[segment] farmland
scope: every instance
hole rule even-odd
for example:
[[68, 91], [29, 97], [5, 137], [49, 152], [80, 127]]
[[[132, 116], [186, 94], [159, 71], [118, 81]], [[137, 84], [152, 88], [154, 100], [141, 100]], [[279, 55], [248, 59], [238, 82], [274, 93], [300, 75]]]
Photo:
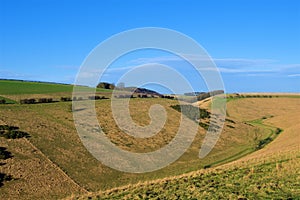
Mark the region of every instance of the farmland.
[[[0, 80], [0, 99], [6, 99], [8, 103], [13, 103], [20, 102], [21, 99], [36, 98], [53, 98], [58, 100], [62, 97], [66, 96], [68, 97], [72, 97], [73, 85], [61, 84], [38, 82], [4, 80]], [[108, 95], [111, 93], [111, 90], [106, 90], [98, 88], [96, 90], [97, 94]], [[87, 87], [82, 86], [82, 87], [78, 86], [84, 91], [93, 91], [93, 88]]]
[[206, 169], [201, 169], [187, 174], [134, 184], [109, 190], [86, 194], [81, 196], [71, 196], [67, 199], [153, 199], [159, 198], [162, 199], [170, 198], [177, 199], [217, 199], [221, 198], [228, 199], [298, 199], [300, 196], [300, 147], [299, 143], [300, 139], [299, 130], [300, 120], [299, 118], [300, 110], [294, 108], [299, 108], [300, 102], [292, 96], [292, 98], [266, 99], [244, 99], [236, 101], [231, 101], [228, 105], [228, 112], [232, 119], [244, 121], [251, 124], [257, 124], [261, 128], [262, 122], [271, 135], [273, 125], [281, 127], [284, 131], [272, 142], [261, 149], [245, 156], [237, 160], [214, 168]]
[[[202, 160], [197, 157], [206, 131], [200, 126], [191, 147], [174, 163], [160, 170], [143, 174], [135, 174], [119, 172], [104, 165], [93, 157], [85, 148], [81, 142], [74, 125], [72, 109], [72, 102], [60, 102], [40, 104], [18, 104], [17, 99], [48, 96], [57, 98], [62, 95], [71, 95], [72, 87], [67, 85], [44, 85], [40, 83], [31, 83], [38, 86], [33, 90], [20, 90], [10, 84], [3, 89], [1, 81], [0, 96], [17, 101], [15, 104], [0, 105], [0, 125], [16, 126], [22, 131], [28, 133], [29, 137], [14, 139], [0, 137], [0, 146], [10, 153], [11, 157], [0, 160], [0, 173], [11, 176], [12, 180], [4, 181], [0, 189], [0, 199], [15, 198], [23, 199], [34, 198], [86, 198], [90, 197], [117, 198], [144, 198], [158, 196], [165, 198], [171, 195], [179, 195], [183, 198], [206, 198], [219, 196], [226, 198], [247, 197], [245, 198], [267, 197], [267, 189], [274, 198], [276, 194], [283, 198], [298, 196], [299, 180], [296, 175], [299, 171], [299, 142], [299, 127], [300, 103], [299, 98], [293, 98], [287, 95], [276, 98], [241, 98], [227, 102], [227, 117], [223, 131], [219, 140], [212, 152]], [[163, 129], [154, 136], [146, 139], [134, 138], [123, 133], [115, 123], [112, 114], [110, 99], [104, 99], [95, 101], [98, 120], [107, 137], [117, 146], [125, 150], [135, 152], [148, 152], [156, 150], [169, 143], [174, 137], [177, 131], [181, 113], [171, 107], [180, 103], [176, 100], [157, 98], [135, 98], [130, 100], [130, 113], [133, 120], [140, 125], [147, 125], [150, 121], [148, 110], [153, 104], [160, 104], [165, 108], [168, 117]], [[253, 185], [260, 182], [262, 189], [258, 193]], [[279, 186], [282, 190], [274, 188], [273, 184], [283, 185], [286, 181], [291, 185]], [[97, 92], [109, 95], [110, 90], [97, 90]], [[274, 176], [276, 182], [268, 182]], [[260, 179], [260, 174], [268, 174]], [[245, 191], [237, 194], [232, 191]], [[237, 181], [244, 180], [238, 186]], [[215, 193], [219, 187], [221, 193]], [[250, 191], [249, 196], [244, 195]], [[280, 133], [275, 132], [280, 129]], [[212, 180], [217, 182], [208, 182]]]

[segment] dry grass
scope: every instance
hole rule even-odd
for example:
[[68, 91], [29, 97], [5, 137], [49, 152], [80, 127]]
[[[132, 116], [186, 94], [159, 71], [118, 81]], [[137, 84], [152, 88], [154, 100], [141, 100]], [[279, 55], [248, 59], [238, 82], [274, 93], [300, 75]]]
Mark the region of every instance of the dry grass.
[[300, 171], [300, 151], [291, 151], [259, 159], [251, 159], [247, 161], [237, 162], [232, 165], [224, 165], [219, 167], [206, 170], [202, 170], [178, 176], [170, 177], [158, 180], [139, 183], [116, 188], [110, 190], [93, 193], [87, 193], [81, 196], [71, 196], [66, 199], [298, 199], [300, 195], [300, 191], [299, 187], [300, 181], [299, 175]]
[[[296, 131], [299, 126], [293, 126], [297, 119], [299, 104], [299, 99], [281, 98], [272, 99], [245, 99], [229, 102], [228, 113], [235, 123], [227, 122], [221, 137], [213, 151], [204, 160], [199, 160], [198, 155], [205, 132], [201, 127], [196, 137], [190, 148], [179, 160], [164, 169], [154, 172], [140, 175], [118, 172], [103, 165], [89, 154], [82, 144], [76, 132], [72, 117], [70, 102], [62, 103], [27, 105], [0, 105], [0, 119], [7, 124], [17, 126], [31, 135], [27, 142], [22, 139], [8, 142], [2, 141], [1, 146], [7, 147], [14, 157], [6, 161], [7, 164], [0, 166], [1, 171], [20, 178], [6, 183], [0, 189], [0, 195], [12, 198], [16, 195], [21, 199], [36, 198], [40, 197], [59, 198], [72, 193], [76, 194], [85, 189], [91, 192], [94, 191], [110, 189], [124, 185], [137, 183], [185, 173], [201, 169], [206, 165], [219, 164], [225, 158], [224, 162], [228, 162], [228, 158], [237, 159], [246, 150], [254, 147], [254, 138], [253, 133], [256, 128], [243, 122], [260, 118], [266, 115], [271, 115], [275, 117], [265, 120], [265, 123], [280, 127], [286, 130], [276, 140], [265, 148], [269, 148], [278, 141], [287, 141], [297, 149], [297, 143], [289, 137], [288, 133], [297, 137]], [[127, 150], [138, 152], [152, 151], [168, 143], [173, 137], [177, 127], [180, 114], [168, 106], [178, 103], [174, 100], [158, 99], [134, 99], [131, 103], [131, 114], [134, 121], [142, 125], [147, 125], [150, 119], [147, 112], [151, 105], [158, 103], [165, 107], [169, 117], [163, 130], [156, 135], [145, 140], [133, 138], [122, 133], [112, 119], [109, 100], [95, 101], [99, 120], [109, 138], [120, 147]], [[25, 163], [22, 157], [23, 146], [26, 150], [28, 158]], [[258, 127], [262, 137], [269, 133], [262, 128]], [[28, 186], [27, 192], [14, 192], [22, 188]], [[30, 143], [36, 147], [37, 151], [30, 147]], [[37, 155], [42, 164], [36, 162]], [[286, 117], [294, 122], [285, 121]], [[38, 179], [39, 184], [32, 184]], [[12, 174], [15, 169], [20, 172]], [[36, 187], [36, 192], [29, 192], [34, 191], [32, 187]], [[50, 185], [48, 189], [43, 183]], [[278, 150], [281, 143], [275, 148]], [[235, 128], [229, 128], [229, 124]], [[291, 114], [285, 116], [286, 112]], [[274, 107], [267, 107], [274, 104]], [[62, 170], [67, 176], [63, 175]], [[19, 166], [14, 168], [11, 166]], [[79, 184], [80, 188], [75, 184]]]
[[5, 187], [0, 188], [0, 199], [18, 199], [23, 196], [24, 197], [36, 199], [49, 198], [61, 198], [71, 193], [85, 192], [58, 167], [53, 163], [41, 152], [36, 148], [25, 138], [13, 140], [12, 139], [8, 140], [0, 137], [0, 146], [5, 147], [12, 153], [13, 157], [1, 162], [3, 164], [1, 167], [1, 172], [12, 176], [14, 180], [11, 182], [5, 183]]
[[268, 145], [263, 149], [252, 154], [251, 157], [257, 157], [264, 156], [285, 151], [296, 150], [300, 150], [300, 136], [299, 132], [300, 126], [300, 98], [284, 98], [262, 99], [245, 99], [237, 101], [232, 101], [228, 106], [228, 112], [231, 117], [235, 119], [248, 120], [252, 120], [266, 116], [273, 116], [265, 120], [264, 119], [264, 124], [267, 124], [281, 128], [284, 130], [283, 134], [280, 134], [275, 141]]
[[[69, 199], [85, 199], [89, 198], [98, 199], [108, 199], [112, 198], [117, 199], [172, 198], [224, 198], [229, 199], [248, 198], [252, 199], [255, 198], [300, 198], [300, 192], [299, 188], [300, 182], [299, 176], [300, 172], [299, 160], [300, 156], [300, 138], [299, 129], [300, 99], [296, 98], [280, 98], [276, 99], [243, 99], [236, 101], [231, 101], [228, 105], [228, 112], [232, 119], [242, 122], [250, 121], [268, 116], [273, 116], [265, 119], [263, 123], [285, 129], [275, 140], [262, 149], [236, 161], [222, 166], [206, 170], [201, 170], [187, 174], [158, 180], [150, 182], [146, 182], [96, 193], [90, 193], [83, 196], [74, 196]], [[242, 134], [244, 129], [238, 129]]]

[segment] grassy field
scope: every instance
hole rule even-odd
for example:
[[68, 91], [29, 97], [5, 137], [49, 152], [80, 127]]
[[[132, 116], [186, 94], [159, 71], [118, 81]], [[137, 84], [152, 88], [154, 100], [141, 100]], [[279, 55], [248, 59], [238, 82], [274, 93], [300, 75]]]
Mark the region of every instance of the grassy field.
[[[72, 97], [73, 85], [63, 84], [48, 83], [38, 82], [18, 81], [10, 80], [0, 80], [0, 99], [2, 98], [6, 99], [8, 103], [18, 103], [20, 99], [33, 98], [54, 98], [58, 100], [62, 97]], [[111, 90], [96, 88], [97, 95], [98, 94], [106, 96], [111, 94]], [[93, 88], [85, 87], [80, 87], [82, 91], [93, 91]]]
[[[237, 123], [235, 129], [225, 127], [225, 131], [222, 136], [213, 152], [205, 160], [199, 160], [198, 157], [199, 150], [205, 131], [200, 127], [194, 142], [189, 150], [176, 162], [164, 169], [155, 172], [139, 175], [119, 172], [111, 169], [103, 165], [91, 156], [81, 143], [75, 129], [73, 122], [70, 102], [64, 103], [45, 104], [27, 105], [1, 105], [0, 116], [4, 123], [17, 126], [31, 135], [29, 139], [6, 140], [1, 142], [0, 145], [7, 147], [12, 153], [15, 156], [7, 161], [11, 161], [0, 168], [6, 173], [15, 177], [19, 177], [9, 166], [23, 158], [20, 153], [23, 148], [14, 148], [13, 143], [18, 142], [20, 147], [29, 143], [39, 150], [45, 159], [49, 159], [52, 163], [66, 173], [70, 179], [75, 181], [84, 189], [90, 191], [96, 191], [100, 189], [107, 189], [131, 183], [176, 175], [199, 169], [216, 161], [230, 156], [247, 148], [254, 147], [254, 143], [248, 141], [252, 139], [250, 134], [252, 127], [242, 123]], [[145, 140], [132, 138], [122, 133], [116, 126], [110, 113], [110, 100], [105, 100], [97, 101], [96, 105], [101, 125], [110, 139], [121, 148], [137, 152], [143, 152], [152, 151], [166, 144], [173, 138], [177, 127], [177, 123], [180, 117], [180, 113], [169, 107], [176, 101], [161, 99], [134, 99], [131, 105], [134, 111], [131, 116], [139, 123], [144, 124], [149, 120], [148, 114], [140, 111], [147, 110], [153, 103], [159, 103], [165, 106], [170, 116], [164, 129], [154, 137]], [[6, 192], [5, 188], [14, 187], [21, 182], [23, 183], [22, 187], [26, 188], [29, 185], [34, 185], [34, 181], [26, 177], [12, 181], [0, 188], [2, 197], [10, 197]], [[27, 171], [31, 169], [39, 168], [40, 164], [33, 162], [31, 166], [21, 170]], [[39, 195], [49, 195], [45, 191], [41, 190], [41, 192], [32, 193], [33, 198]], [[34, 155], [27, 155], [28, 163], [35, 159]], [[240, 134], [238, 126], [247, 131]], [[45, 174], [43, 179], [48, 179], [51, 174]], [[63, 195], [62, 191], [57, 191], [58, 194]], [[55, 194], [54, 188], [50, 193]], [[54, 181], [61, 182], [60, 178]], [[78, 193], [75, 189], [73, 192]], [[188, 161], [189, 165], [185, 165]]]
[[102, 192], [86, 194], [82, 196], [71, 196], [66, 199], [299, 199], [300, 195], [299, 183], [300, 181], [299, 175], [300, 171], [300, 156], [299, 151], [282, 154], [267, 158], [261, 161], [250, 161], [232, 166], [220, 167], [209, 170], [201, 170], [180, 176], [167, 178], [150, 182], [146, 182], [113, 189]]
[[[176, 177], [180, 175], [210, 167], [203, 171], [209, 173], [216, 166], [241, 158], [245, 163], [250, 162], [246, 158], [256, 159], [263, 155], [267, 157], [275, 152], [295, 150], [299, 152], [299, 136], [295, 124], [300, 124], [298, 118], [300, 114], [298, 98], [280, 97], [282, 98], [245, 98], [228, 102], [228, 112], [229, 117], [226, 121], [222, 134], [217, 144], [211, 153], [203, 159], [198, 158], [199, 151], [206, 131], [199, 126], [198, 132], [190, 148], [177, 161], [163, 169], [153, 172], [142, 174], [123, 173], [105, 166], [95, 159], [83, 146], [75, 129], [71, 107], [72, 102], [61, 102], [46, 104], [36, 104], [28, 105], [12, 104], [0, 105], [0, 124], [6, 124], [12, 126], [18, 126], [23, 131], [29, 133], [30, 137], [17, 139], [8, 139], [0, 137], [0, 147], [4, 147], [11, 153], [12, 157], [0, 161], [0, 174], [6, 174], [11, 176], [12, 180], [4, 182], [0, 189], [0, 199], [16, 198], [21, 199], [35, 199], [46, 198], [55, 199], [67, 197], [72, 194], [76, 197], [87, 194], [95, 197], [100, 194], [108, 198], [110, 194], [98, 191], [112, 190], [114, 188], [129, 185], [127, 190], [134, 195], [139, 193], [132, 190], [135, 184], [141, 182], [145, 183], [170, 177]], [[163, 129], [154, 136], [146, 139], [134, 138], [123, 133], [114, 122], [109, 99], [96, 101], [96, 109], [99, 122], [108, 138], [120, 148], [134, 152], [147, 152], [155, 150], [169, 143], [176, 133], [181, 114], [170, 107], [179, 103], [175, 100], [155, 98], [143, 99], [136, 98], [130, 100], [130, 113], [133, 120], [140, 125], [147, 125], [150, 121], [148, 110], [153, 104], [160, 104], [167, 110], [168, 118]], [[24, 94], [11, 91], [15, 94], [5, 95], [0, 92], [0, 96], [13, 96], [16, 100], [25, 96], [32, 97], [39, 95], [56, 95], [60, 93], [43, 94], [39, 92], [35, 94]], [[257, 151], [257, 144], [269, 137], [273, 137], [271, 143], [267, 143], [263, 148]], [[264, 166], [254, 162], [253, 166], [259, 169]], [[282, 133], [274, 134], [277, 128], [283, 129]], [[121, 193], [119, 197], [125, 197]], [[177, 190], [182, 192], [183, 188]], [[295, 139], [290, 139], [291, 135]], [[243, 187], [247, 187], [245, 182]]]
[[[298, 131], [300, 127], [300, 120], [298, 116], [300, 115], [300, 101], [295, 98], [286, 98], [270, 99], [241, 99], [237, 101], [231, 101], [228, 105], [228, 112], [232, 119], [242, 121], [245, 123], [265, 129], [270, 138], [275, 132], [274, 126], [281, 127], [284, 131], [278, 135], [276, 139], [259, 150], [245, 156], [237, 160], [218, 167], [203, 170], [203, 169], [183, 175], [129, 185], [113, 189], [94, 193], [90, 193], [80, 196], [73, 195], [67, 199], [221, 199], [300, 199], [300, 135]], [[253, 135], [262, 133], [256, 130], [253, 133]]]
[[74, 86], [70, 85], [59, 84], [43, 83], [36, 82], [16, 81], [4, 80], [0, 80], [0, 94], [5, 95], [29, 94], [57, 93], [68, 92], [72, 92]]
[[5, 100], [5, 103], [8, 104], [13, 104], [17, 103], [17, 102], [11, 99], [0, 96], [0, 100]]

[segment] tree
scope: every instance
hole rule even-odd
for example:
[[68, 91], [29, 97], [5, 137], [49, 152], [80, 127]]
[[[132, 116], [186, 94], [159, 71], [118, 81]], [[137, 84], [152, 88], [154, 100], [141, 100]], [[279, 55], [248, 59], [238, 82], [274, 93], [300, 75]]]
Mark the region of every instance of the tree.
[[115, 85], [111, 83], [104, 82], [100, 82], [97, 86], [97, 88], [110, 89], [114, 89], [115, 87]]

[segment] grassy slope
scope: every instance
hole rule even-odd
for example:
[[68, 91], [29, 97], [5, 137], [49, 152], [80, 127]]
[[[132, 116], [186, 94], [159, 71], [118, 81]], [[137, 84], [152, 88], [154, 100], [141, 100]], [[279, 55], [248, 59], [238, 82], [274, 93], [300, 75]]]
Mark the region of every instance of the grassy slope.
[[[9, 101], [6, 101], [10, 103], [15, 103], [19, 101], [20, 99], [31, 98], [54, 98], [58, 100], [59, 100], [61, 96], [65, 96], [70, 97], [72, 96], [73, 89], [73, 85], [51, 83], [35, 82], [17, 81], [13, 80], [0, 80], [0, 99], [3, 98]], [[98, 88], [97, 87], [96, 92], [102, 94], [111, 93], [111, 90], [107, 90]], [[84, 91], [91, 91], [94, 89], [92, 88], [86, 87], [82, 87], [80, 88]]]
[[[222, 159], [238, 152], [245, 148], [245, 144], [249, 145], [245, 138], [249, 138], [248, 133], [240, 133], [236, 127], [229, 136], [229, 131], [223, 134], [218, 144], [210, 156], [203, 160], [198, 160], [198, 153], [201, 145], [201, 141], [204, 136], [204, 130], [200, 129], [198, 134], [191, 148], [178, 161], [164, 169], [155, 172], [139, 175], [118, 172], [102, 165], [90, 155], [82, 145], [78, 137], [72, 120], [71, 103], [67, 102], [65, 103], [44, 104], [30, 105], [2, 105], [0, 111], [0, 118], [7, 124], [19, 126], [23, 130], [31, 134], [30, 142], [40, 150], [48, 158], [67, 173], [69, 176], [83, 187], [91, 191], [95, 191], [101, 189], [107, 189], [126, 184], [140, 181], [151, 180], [167, 176], [176, 175], [196, 170], [217, 160]], [[148, 114], [140, 111], [147, 110], [152, 104], [159, 103], [166, 106], [169, 113], [169, 117], [165, 129], [156, 136], [145, 141], [137, 140], [130, 138], [121, 138], [121, 133], [114, 123], [110, 113], [110, 100], [105, 100], [97, 101], [97, 111], [101, 120], [100, 122], [113, 142], [118, 144], [121, 148], [128, 149], [128, 143], [136, 151], [151, 151], [164, 145], [171, 139], [176, 129], [177, 120], [181, 117], [179, 113], [168, 106], [177, 102], [171, 100], [157, 99], [136, 99], [132, 102], [133, 110], [132, 117], [140, 123], [145, 124], [149, 119]], [[252, 127], [242, 124], [237, 124], [245, 130], [250, 131]], [[18, 155], [15, 155], [14, 160], [19, 159]], [[8, 169], [7, 174], [14, 174]], [[225, 129], [232, 131], [229, 127]], [[13, 148], [9, 150], [14, 153]], [[32, 166], [33, 169], [38, 166]], [[189, 162], [188, 166], [185, 164]]]
[[[275, 126], [284, 129], [284, 132], [279, 135], [276, 140], [269, 144], [264, 148], [237, 161], [215, 168], [207, 170], [203, 170], [180, 176], [163, 179], [150, 182], [146, 182], [135, 185], [131, 185], [102, 192], [70, 197], [70, 199], [74, 199], [78, 198], [83, 199], [91, 198], [96, 199], [100, 198], [103, 199], [158, 199], [180, 198], [183, 199], [217, 199], [221, 198], [230, 199], [246, 198], [253, 199], [263, 199], [267, 198], [284, 199], [300, 199], [300, 148], [299, 143], [300, 139], [300, 135], [298, 131], [300, 127], [300, 120], [298, 116], [300, 115], [300, 103], [299, 99], [288, 98], [270, 99], [246, 99], [230, 102], [228, 108], [229, 113], [232, 118], [236, 120], [257, 122], [256, 118], [265, 118], [266, 129]], [[274, 117], [266, 119], [265, 115]]]
[[299, 175], [300, 171], [300, 153], [297, 151], [283, 154], [275, 157], [270, 157], [266, 158], [262, 161], [251, 161], [233, 165], [207, 170], [203, 170], [183, 175], [150, 182], [146, 182], [106, 191], [104, 192], [92, 193], [77, 197], [73, 195], [67, 199], [299, 199], [300, 195], [300, 191], [299, 187], [300, 181]]
[[[254, 147], [253, 139], [251, 135], [252, 126], [237, 122], [233, 129], [226, 126], [222, 135], [216, 146], [210, 155], [203, 160], [199, 160], [198, 155], [200, 146], [205, 133], [204, 129], [200, 129], [190, 149], [177, 161], [171, 165], [161, 170], [150, 173], [142, 174], [136, 174], [122, 173], [111, 169], [103, 165], [91, 156], [81, 143], [75, 129], [73, 122], [70, 102], [61, 103], [28, 105], [0, 105], [0, 118], [4, 123], [17, 126], [31, 135], [28, 141], [38, 149], [48, 159], [67, 174], [69, 178], [67, 182], [75, 182], [79, 184], [82, 189], [93, 191], [103, 190], [141, 181], [147, 181], [165, 177], [177, 175], [201, 169], [205, 166], [235, 154], [242, 151], [246, 148]], [[111, 115], [109, 100], [101, 100], [96, 102], [97, 111], [100, 122], [110, 139], [121, 148], [127, 149], [131, 147], [133, 151], [152, 151], [168, 143], [172, 138], [176, 130], [177, 123], [180, 118], [180, 113], [169, 107], [177, 101], [162, 99], [133, 99], [130, 106], [132, 107], [132, 117], [137, 123], [144, 124], [149, 123], [148, 109], [151, 105], [159, 103], [166, 108], [169, 116], [165, 128], [154, 137], [144, 141], [127, 137], [123, 138], [119, 136], [124, 136], [116, 126]], [[5, 197], [17, 195], [21, 198], [36, 198], [46, 195], [58, 194], [61, 196], [72, 193], [77, 193], [81, 191], [72, 187], [66, 188], [65, 192], [61, 192], [59, 189], [51, 191], [47, 190], [40, 190], [40, 192], [30, 192], [18, 194], [17, 190], [13, 190], [10, 188], [17, 188], [28, 187], [25, 185], [34, 185], [34, 180], [27, 176], [22, 178], [9, 182], [0, 188], [0, 194]], [[14, 156], [9, 163], [1, 167], [5, 173], [10, 174], [14, 177], [20, 177], [10, 166], [20, 162], [22, 155], [18, 152], [22, 150], [22, 145], [18, 146], [17, 150], [9, 144], [8, 150], [12, 152]], [[20, 165], [20, 170], [26, 173], [36, 168], [41, 168], [40, 163], [33, 162], [29, 167], [23, 168]], [[51, 173], [46, 172], [40, 179], [51, 180]], [[53, 180], [53, 184], [58, 185], [63, 181], [60, 178]], [[27, 160], [37, 159], [33, 155], [27, 154]], [[29, 187], [26, 191], [31, 191]], [[49, 168], [49, 171], [54, 170]]]
[[49, 93], [68, 92], [72, 92], [72, 90], [73, 86], [71, 85], [55, 84], [47, 83], [29, 82], [17, 81], [4, 80], [0, 80], [0, 94], [5, 95], [27, 94], [38, 94]]
[[[31, 152], [36, 152], [35, 147], [49, 163], [53, 164], [48, 166], [50, 169], [41, 174], [41, 182], [47, 183], [52, 180], [51, 184], [55, 185], [59, 185], [63, 182], [68, 182], [69, 186], [65, 188], [63, 187], [51, 188], [44, 190], [45, 185], [35, 185], [35, 180], [29, 178], [35, 176], [36, 170], [31, 174], [16, 180], [9, 182], [0, 188], [0, 197], [12, 197], [17, 195], [20, 198], [38, 198], [42, 196], [61, 197], [71, 193], [77, 193], [85, 189], [92, 191], [103, 190], [141, 181], [147, 181], [169, 176], [177, 175], [188, 172], [194, 171], [217, 162], [225, 158], [225, 162], [233, 156], [255, 146], [254, 138], [252, 133], [255, 129], [251, 126], [244, 123], [245, 120], [237, 116], [235, 124], [229, 124], [235, 127], [230, 129], [227, 123], [219, 141], [211, 154], [203, 160], [198, 160], [198, 154], [204, 134], [204, 130], [200, 129], [191, 147], [178, 161], [163, 169], [155, 172], [138, 175], [118, 172], [102, 165], [90, 155], [82, 145], [78, 137], [72, 119], [71, 102], [62, 103], [31, 105], [0, 105], [0, 118], [6, 124], [19, 126], [23, 130], [30, 133], [31, 137], [28, 141], [33, 147], [25, 157], [30, 161], [38, 159]], [[149, 121], [148, 110], [151, 105], [160, 103], [167, 109], [169, 117], [165, 129], [155, 137], [145, 141], [136, 140], [128, 137], [123, 138], [121, 133], [114, 123], [110, 112], [110, 100], [97, 101], [96, 106], [99, 119], [108, 136], [115, 143], [120, 147], [128, 150], [129, 146], [133, 147], [133, 151], [151, 151], [164, 145], [172, 139], [180, 114], [169, 107], [177, 102], [171, 100], [153, 99], [133, 99], [131, 106], [133, 107], [132, 118], [138, 123], [146, 125]], [[34, 162], [26, 166], [17, 165], [24, 157], [21, 143], [17, 145], [12, 145], [11, 141], [0, 143], [7, 146], [14, 156], [4, 167], [0, 166], [0, 170], [17, 177], [29, 173], [33, 169], [40, 169], [43, 164]], [[66, 181], [59, 178], [53, 179], [50, 171], [63, 170], [67, 176]], [[259, 126], [258, 128], [262, 138], [270, 133]], [[18, 166], [18, 171], [24, 172], [20, 174], [15, 172], [11, 166]], [[29, 185], [35, 186], [37, 192], [31, 192]], [[25, 94], [13, 94], [18, 98]], [[23, 187], [26, 188], [26, 192], [21, 192]], [[37, 94], [28, 94], [28, 97], [34, 96]], [[250, 118], [246, 120], [253, 120], [258, 118]], [[80, 188], [75, 188], [78, 186], [74, 182], [79, 184]], [[278, 119], [275, 116], [272, 120]], [[234, 106], [230, 109], [234, 111]]]

